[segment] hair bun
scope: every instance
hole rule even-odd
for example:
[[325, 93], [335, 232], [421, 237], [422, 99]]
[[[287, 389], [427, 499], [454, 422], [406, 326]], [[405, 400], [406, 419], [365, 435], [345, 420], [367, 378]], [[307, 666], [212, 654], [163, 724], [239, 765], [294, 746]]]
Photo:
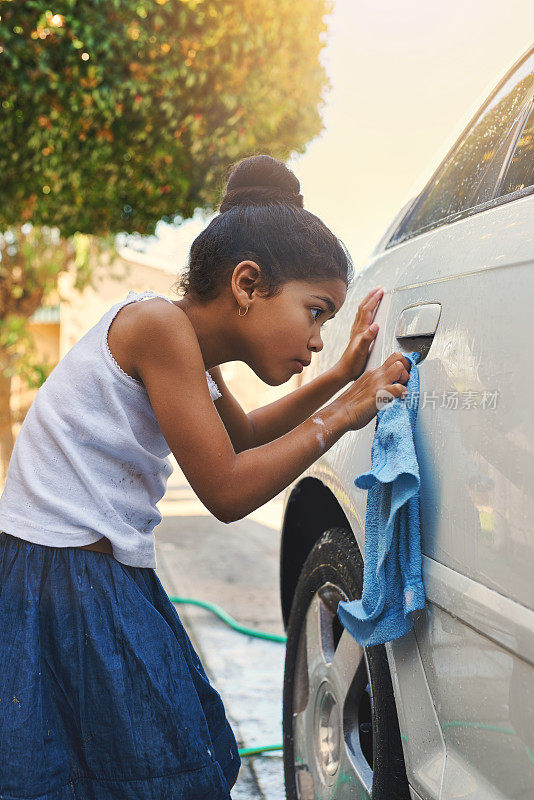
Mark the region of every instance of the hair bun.
[[257, 155], [242, 160], [231, 167], [224, 196], [219, 208], [221, 214], [233, 206], [262, 205], [274, 202], [280, 202], [302, 208], [304, 199], [300, 193], [300, 184], [294, 173], [281, 162], [267, 155]]

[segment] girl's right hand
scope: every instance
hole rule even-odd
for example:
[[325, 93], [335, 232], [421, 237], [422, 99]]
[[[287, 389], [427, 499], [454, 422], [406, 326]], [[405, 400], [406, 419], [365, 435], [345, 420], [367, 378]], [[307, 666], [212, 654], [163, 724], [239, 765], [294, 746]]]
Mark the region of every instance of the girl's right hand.
[[365, 427], [382, 408], [395, 399], [405, 396], [407, 392], [405, 385], [408, 381], [411, 362], [399, 352], [394, 352], [380, 367], [365, 371], [346, 391], [332, 402], [341, 407], [345, 413], [347, 420], [347, 430], [357, 430]]

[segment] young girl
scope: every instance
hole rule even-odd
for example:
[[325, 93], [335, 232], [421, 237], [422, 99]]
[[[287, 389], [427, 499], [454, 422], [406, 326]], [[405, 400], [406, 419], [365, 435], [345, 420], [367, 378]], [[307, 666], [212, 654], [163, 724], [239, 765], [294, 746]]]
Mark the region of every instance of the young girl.
[[[352, 269], [347, 251], [320, 219], [304, 209], [298, 179], [281, 163], [264, 154], [241, 161], [230, 175], [219, 213], [192, 244], [188, 272], [178, 281], [184, 297], [176, 301], [151, 292], [130, 292], [72, 347], [39, 390], [16, 439], [0, 508], [0, 798], [35, 800], [224, 800], [237, 777], [240, 763], [236, 743], [220, 697], [210, 683], [173, 606], [157, 576], [153, 529], [162, 520], [157, 508], [172, 468], [167, 456], [172, 451], [200, 500], [224, 523], [239, 519], [277, 495], [348, 431], [364, 427], [377, 414], [376, 393], [387, 389], [394, 398], [404, 394], [410, 362], [395, 352], [379, 368], [362, 373], [378, 326], [370, 326], [382, 292], [368, 294], [358, 309], [347, 348], [336, 366], [275, 403], [246, 415], [224, 384], [219, 364], [242, 360], [268, 385], [280, 385], [302, 369], [322, 347], [321, 326], [342, 307]], [[320, 408], [348, 382], [349, 388], [330, 404]]]

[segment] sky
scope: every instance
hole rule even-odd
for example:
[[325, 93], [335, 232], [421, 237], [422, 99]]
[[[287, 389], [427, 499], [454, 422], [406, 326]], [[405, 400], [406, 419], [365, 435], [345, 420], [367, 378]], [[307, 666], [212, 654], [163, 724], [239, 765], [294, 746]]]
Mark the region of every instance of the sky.
[[[327, 42], [321, 57], [331, 82], [322, 111], [324, 131], [306, 147], [306, 151], [287, 162], [300, 180], [305, 207], [321, 218], [349, 249], [357, 270], [364, 266], [378, 240], [405, 204], [420, 191], [467, 123], [507, 70], [534, 42], [534, 2], [530, 0], [443, 0], [437, 3], [420, 0], [335, 0], [333, 13], [327, 15]], [[157, 227], [158, 240], [148, 248], [149, 262], [175, 273], [185, 266], [191, 242], [212, 218], [199, 211], [176, 231], [162, 224]]]

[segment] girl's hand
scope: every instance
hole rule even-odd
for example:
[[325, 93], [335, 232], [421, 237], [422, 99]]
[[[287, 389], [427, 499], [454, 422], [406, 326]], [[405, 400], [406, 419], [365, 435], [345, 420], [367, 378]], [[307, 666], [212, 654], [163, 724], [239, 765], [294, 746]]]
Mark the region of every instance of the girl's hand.
[[411, 363], [402, 353], [396, 351], [380, 366], [375, 369], [368, 370], [341, 395], [333, 401], [333, 405], [342, 409], [345, 414], [347, 425], [346, 430], [358, 430], [364, 427], [376, 416], [378, 411], [386, 405], [396, 399], [405, 397], [407, 391], [406, 384], [408, 382]]
[[370, 347], [378, 332], [379, 327], [373, 320], [383, 295], [383, 289], [380, 287], [371, 291], [360, 304], [351, 329], [349, 343], [338, 362], [338, 366], [345, 378], [346, 382], [356, 380], [364, 372], [368, 357]]

